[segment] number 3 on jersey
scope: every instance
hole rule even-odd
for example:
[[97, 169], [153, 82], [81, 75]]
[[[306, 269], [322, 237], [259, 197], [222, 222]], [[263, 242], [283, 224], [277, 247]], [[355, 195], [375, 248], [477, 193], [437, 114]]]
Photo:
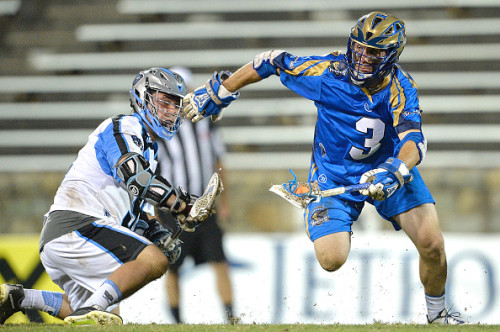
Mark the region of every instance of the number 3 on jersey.
[[351, 157], [355, 160], [360, 160], [369, 157], [379, 149], [382, 143], [380, 143], [384, 136], [385, 129], [385, 125], [383, 121], [377, 118], [370, 118], [364, 117], [356, 122], [356, 130], [365, 134], [369, 134], [370, 130], [372, 131], [371, 137], [364, 140], [364, 150], [357, 147], [352, 146], [349, 152]]

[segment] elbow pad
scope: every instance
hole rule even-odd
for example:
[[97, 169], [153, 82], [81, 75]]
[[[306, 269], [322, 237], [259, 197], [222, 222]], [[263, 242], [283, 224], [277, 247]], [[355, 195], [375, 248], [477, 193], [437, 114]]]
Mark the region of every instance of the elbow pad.
[[124, 155], [125, 159], [115, 165], [119, 177], [125, 185], [128, 191], [134, 196], [149, 203], [155, 207], [163, 205], [175, 191], [169, 183], [162, 177], [151, 172], [149, 163], [142, 155], [132, 152]]
[[415, 142], [419, 152], [420, 159], [417, 164], [417, 165], [421, 163], [425, 157], [427, 150], [427, 141], [421, 131], [417, 132], [414, 132], [408, 133], [398, 145], [396, 149], [396, 153], [398, 154], [401, 149], [406, 142], [411, 141]]
[[261, 53], [256, 56], [253, 61], [253, 67], [257, 72], [259, 76], [263, 79], [276, 74], [276, 69], [274, 65], [274, 59], [281, 54], [285, 52], [284, 50], [272, 50], [265, 52]]

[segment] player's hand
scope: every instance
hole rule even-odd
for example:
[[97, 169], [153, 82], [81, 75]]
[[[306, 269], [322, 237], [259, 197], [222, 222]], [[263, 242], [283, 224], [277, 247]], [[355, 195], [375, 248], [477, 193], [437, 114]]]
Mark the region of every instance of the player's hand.
[[239, 92], [231, 93], [221, 83], [233, 73], [226, 71], [222, 71], [220, 72], [214, 72], [213, 76], [205, 85], [198, 88], [193, 92], [186, 95], [183, 101], [184, 106], [181, 114], [193, 122], [197, 122], [201, 120], [205, 117], [212, 116], [212, 120], [215, 121], [219, 120], [223, 116], [219, 116], [223, 108], [227, 107], [230, 103], [239, 98]]
[[381, 201], [391, 196], [396, 190], [401, 188], [404, 184], [409, 182], [412, 180], [412, 176], [404, 162], [396, 158], [388, 158], [385, 162], [378, 166], [378, 168], [366, 172], [361, 176], [360, 183], [371, 183], [368, 189], [360, 190], [361, 194], [371, 197], [379, 201]]
[[195, 199], [195, 200], [190, 207], [188, 216], [180, 222], [181, 227], [186, 231], [194, 231], [194, 229], [207, 219], [211, 214], [215, 213], [215, 201], [221, 194], [224, 189], [219, 172], [215, 172], [212, 176], [210, 180], [203, 193], [203, 195]]
[[166, 255], [168, 259], [170, 264], [175, 263], [179, 257], [181, 252], [181, 242], [177, 239], [171, 242], [172, 232], [164, 228], [157, 220], [154, 219], [149, 221], [149, 228], [144, 232], [143, 236], [150, 240], [154, 244]]

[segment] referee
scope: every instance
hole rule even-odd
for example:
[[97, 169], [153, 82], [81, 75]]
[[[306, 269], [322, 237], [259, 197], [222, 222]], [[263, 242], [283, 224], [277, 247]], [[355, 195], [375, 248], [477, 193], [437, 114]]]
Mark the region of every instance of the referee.
[[[177, 134], [170, 141], [164, 140], [158, 140], [159, 151], [158, 172], [165, 178], [169, 179], [173, 185], [180, 186], [191, 194], [201, 196], [213, 172], [221, 167], [220, 158], [225, 152], [225, 147], [222, 141], [218, 130], [209, 119], [194, 124], [190, 121], [184, 121]], [[194, 259], [195, 265], [210, 263], [214, 270], [216, 275], [218, 293], [224, 305], [227, 322], [233, 324], [236, 320], [233, 315], [232, 303], [233, 299], [232, 287], [228, 271], [228, 264], [223, 249], [222, 238], [223, 234], [217, 223], [217, 215], [222, 219], [227, 219], [229, 214], [227, 199], [222, 193], [218, 213], [211, 216], [197, 228], [195, 232], [184, 232], [179, 236], [183, 242], [181, 255], [176, 263], [171, 264], [167, 272], [166, 284], [169, 304], [171, 313], [177, 323], [182, 323], [179, 307], [180, 300], [179, 283], [179, 269], [187, 255]], [[190, 84], [191, 72], [182, 66], [170, 69], [180, 74], [189, 88]], [[161, 213], [161, 219], [171, 226], [174, 221], [168, 213]]]

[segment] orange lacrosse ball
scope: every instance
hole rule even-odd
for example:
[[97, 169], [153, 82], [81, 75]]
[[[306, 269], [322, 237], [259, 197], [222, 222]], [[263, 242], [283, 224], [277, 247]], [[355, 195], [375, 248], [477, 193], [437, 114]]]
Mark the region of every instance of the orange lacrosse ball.
[[295, 191], [294, 193], [298, 194], [302, 194], [310, 192], [309, 191], [309, 187], [307, 186], [299, 186]]

